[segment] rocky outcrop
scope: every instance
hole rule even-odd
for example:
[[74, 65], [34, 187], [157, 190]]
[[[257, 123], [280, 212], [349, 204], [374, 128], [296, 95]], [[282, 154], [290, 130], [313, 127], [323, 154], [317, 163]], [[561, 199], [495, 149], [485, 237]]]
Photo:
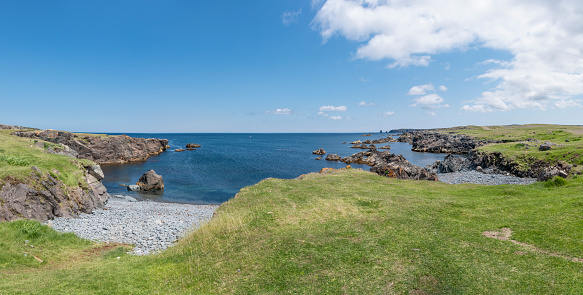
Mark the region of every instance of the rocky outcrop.
[[528, 163], [526, 164], [519, 164], [513, 159], [505, 156], [499, 152], [487, 152], [471, 151], [468, 155], [468, 160], [471, 164], [472, 168], [480, 167], [484, 169], [488, 169], [494, 173], [508, 173], [520, 177], [536, 178], [541, 181], [547, 180], [555, 176], [567, 177], [571, 171], [572, 165], [562, 161], [551, 163], [541, 160], [535, 160], [529, 161], [522, 159]]
[[321, 148], [317, 150], [312, 152], [314, 154], [318, 155], [322, 155], [326, 154], [326, 151], [322, 148]]
[[325, 159], [325, 160], [330, 161], [337, 161], [341, 160], [341, 157], [339, 155], [335, 154], [329, 154]]
[[447, 154], [442, 162], [439, 160], [429, 166], [429, 170], [439, 173], [447, 173], [467, 170], [472, 168], [472, 164], [466, 157], [460, 156], [455, 156], [451, 154]]
[[383, 138], [377, 139], [372, 141], [373, 144], [385, 143], [392, 142], [396, 142], [398, 141], [394, 138], [390, 136], [388, 136]]
[[200, 144], [190, 143], [189, 142], [186, 146], [187, 150], [188, 149], [200, 148], [201, 146]]
[[81, 213], [88, 213], [97, 208], [102, 208], [108, 198], [106, 190], [100, 181], [103, 178], [99, 172], [101, 169], [94, 166], [85, 168], [83, 183], [76, 187], [68, 187], [58, 178], [53, 177], [57, 172], [43, 174], [40, 169], [33, 166], [30, 176], [26, 179], [14, 179], [9, 176], [0, 181], [0, 221], [7, 221], [24, 218], [44, 221], [56, 217], [68, 217], [75, 216]]
[[164, 189], [164, 186], [163, 177], [159, 175], [152, 169], [142, 175], [138, 181], [136, 183], [137, 187], [138, 185], [142, 191], [160, 190]]
[[413, 135], [410, 133], [403, 133], [397, 138], [397, 142], [405, 142], [411, 144], [413, 139]]
[[[42, 140], [67, 146], [57, 148], [57, 151], [53, 149], [54, 153], [61, 153], [78, 158], [91, 160], [99, 164], [117, 164], [140, 161], [144, 161], [151, 156], [159, 154], [167, 149], [168, 140], [151, 138], [147, 139], [130, 137], [126, 135], [101, 136], [91, 135], [80, 135], [69, 132], [53, 130], [48, 130], [39, 131], [17, 131], [11, 134], [23, 137]], [[67, 147], [73, 150], [76, 154], [66, 151]]]
[[401, 155], [397, 155], [387, 152], [382, 152], [378, 157], [377, 164], [371, 167], [370, 171], [383, 176], [391, 178], [404, 179], [424, 180], [437, 181], [438, 179], [435, 172], [431, 172], [424, 168], [412, 164]]
[[486, 141], [478, 140], [470, 136], [457, 134], [450, 134], [427, 131], [422, 132], [415, 132], [411, 134], [412, 151], [423, 152], [457, 154], [466, 154], [472, 150], [491, 141]]
[[21, 126], [9, 125], [0, 124], [0, 129], [18, 130], [26, 130], [35, 129], [36, 131], [36, 128], [25, 127]]

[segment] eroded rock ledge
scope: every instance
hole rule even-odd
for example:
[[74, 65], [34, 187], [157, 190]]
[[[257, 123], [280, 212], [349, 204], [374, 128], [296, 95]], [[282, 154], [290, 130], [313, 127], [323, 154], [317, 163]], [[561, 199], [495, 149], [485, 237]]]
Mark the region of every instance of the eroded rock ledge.
[[48, 152], [64, 154], [72, 157], [91, 160], [99, 164], [118, 164], [132, 162], [144, 161], [153, 155], [157, 155], [166, 150], [168, 144], [168, 140], [151, 138], [146, 139], [142, 138], [135, 138], [125, 135], [103, 136], [91, 135], [81, 136], [70, 132], [53, 130], [52, 129], [39, 131], [18, 131], [11, 133], [14, 135], [33, 139], [37, 139], [65, 145], [64, 150], [59, 150], [49, 149]]
[[79, 168], [84, 170], [83, 182], [75, 187], [68, 187], [60, 180], [54, 177], [50, 173], [44, 174], [36, 167], [32, 167], [30, 177], [24, 180], [8, 177], [0, 182], [0, 221], [7, 221], [24, 218], [42, 221], [56, 217], [67, 217], [76, 216], [81, 213], [89, 213], [95, 209], [103, 207], [108, 197], [106, 189], [101, 182], [103, 175], [99, 165]]

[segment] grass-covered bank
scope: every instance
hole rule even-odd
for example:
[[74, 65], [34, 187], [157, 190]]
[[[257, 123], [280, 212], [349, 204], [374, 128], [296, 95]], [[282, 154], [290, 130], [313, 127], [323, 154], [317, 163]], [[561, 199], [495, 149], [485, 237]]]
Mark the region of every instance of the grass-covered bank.
[[[33, 238], [10, 223], [0, 224], [0, 248], [4, 255], [0, 255], [0, 294], [125, 293], [197, 294], [240, 293], [278, 294], [282, 293], [413, 294], [451, 293], [484, 294], [583, 293], [583, 263], [570, 260], [583, 257], [583, 179], [579, 177], [557, 186], [539, 183], [528, 186], [511, 186], [449, 185], [435, 182], [393, 180], [355, 169], [326, 175], [310, 174], [302, 180], [269, 179], [244, 189], [233, 199], [222, 205], [211, 222], [185, 239], [177, 246], [157, 256], [139, 257], [125, 255], [119, 248], [105, 248], [101, 245], [60, 242], [72, 238], [65, 236], [43, 239], [44, 231]], [[499, 231], [507, 227], [513, 232], [510, 239], [526, 245], [484, 237], [484, 231]], [[30, 257], [21, 259], [26, 251], [41, 259], [42, 264]], [[24, 247], [24, 239], [28, 239], [34, 250]]]

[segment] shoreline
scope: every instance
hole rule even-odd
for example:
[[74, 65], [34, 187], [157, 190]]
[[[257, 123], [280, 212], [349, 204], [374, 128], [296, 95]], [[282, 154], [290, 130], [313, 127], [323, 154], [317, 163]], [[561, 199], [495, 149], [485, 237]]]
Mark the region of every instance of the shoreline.
[[133, 244], [132, 254], [141, 255], [154, 254], [173, 246], [176, 242], [190, 232], [200, 227], [211, 219], [219, 205], [200, 205], [158, 202], [146, 200], [140, 201], [128, 196], [112, 195], [103, 208], [94, 210], [91, 214], [83, 213], [76, 218], [60, 217], [44, 222], [51, 228], [60, 232], [73, 232], [79, 237], [98, 242]]

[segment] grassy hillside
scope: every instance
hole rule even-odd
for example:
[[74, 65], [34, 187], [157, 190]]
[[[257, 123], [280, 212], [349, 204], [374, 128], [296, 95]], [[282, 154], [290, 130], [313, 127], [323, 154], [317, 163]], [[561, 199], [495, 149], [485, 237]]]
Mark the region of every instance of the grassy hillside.
[[[480, 151], [491, 152], [500, 152], [517, 162], [524, 164], [525, 167], [537, 160], [541, 160], [551, 163], [559, 161], [564, 161], [568, 163], [578, 165], [573, 169], [577, 172], [583, 171], [583, 126], [569, 125], [553, 125], [531, 124], [529, 125], [489, 126], [470, 126], [438, 129], [438, 131], [451, 133], [466, 134], [479, 139], [502, 141], [502, 143], [489, 144], [479, 148]], [[550, 151], [538, 151], [538, 145], [547, 141], [555, 144]]]
[[[53, 176], [62, 180], [66, 185], [75, 186], [82, 182], [83, 170], [79, 167], [93, 164], [90, 160], [74, 159], [65, 156], [45, 153], [44, 149], [57, 145], [53, 143], [17, 137], [9, 134], [16, 130], [0, 130], [0, 180], [4, 179], [8, 176], [19, 179], [25, 179], [30, 175], [32, 166], [36, 166], [44, 173], [52, 173]], [[54, 170], [60, 172], [55, 174]]]
[[[434, 294], [445, 293], [468, 294], [583, 294], [583, 210], [583, 177], [575, 177], [562, 186], [541, 183], [525, 186], [450, 185], [438, 182], [394, 180], [354, 169], [329, 174], [310, 174], [299, 180], [268, 179], [244, 189], [233, 199], [222, 205], [213, 220], [172, 248], [157, 256], [139, 257], [125, 255], [123, 247], [84, 242], [69, 235], [56, 235], [45, 227], [37, 229], [23, 222], [0, 224], [0, 294], [130, 294], [279, 294], [284, 293], [331, 294]], [[505, 233], [507, 240], [483, 236], [486, 231]]]

